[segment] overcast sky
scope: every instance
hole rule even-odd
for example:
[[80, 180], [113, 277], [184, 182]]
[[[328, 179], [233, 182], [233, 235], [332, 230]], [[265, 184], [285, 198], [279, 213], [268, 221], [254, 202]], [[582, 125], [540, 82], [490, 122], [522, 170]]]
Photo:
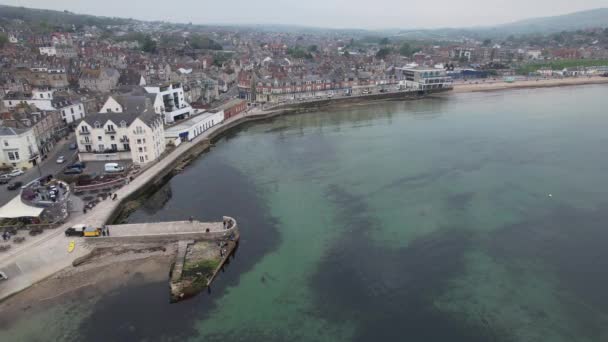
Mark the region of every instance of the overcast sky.
[[608, 7], [608, 0], [432, 0], [428, 1], [392, 0], [170, 0], [0, 0], [0, 4], [61, 10], [68, 10], [73, 12], [107, 16], [116, 16], [147, 20], [161, 20], [179, 22], [191, 22], [199, 24], [293, 24], [322, 27], [343, 28], [417, 28], [464, 27], [505, 23], [526, 18], [564, 14], [577, 11], [602, 7]]

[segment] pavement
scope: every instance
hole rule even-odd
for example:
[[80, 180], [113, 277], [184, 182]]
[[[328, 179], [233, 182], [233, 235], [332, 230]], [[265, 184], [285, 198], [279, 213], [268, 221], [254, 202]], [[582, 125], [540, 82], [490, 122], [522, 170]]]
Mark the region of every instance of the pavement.
[[[0, 270], [4, 271], [9, 279], [0, 283], [0, 299], [5, 298], [22, 290], [72, 265], [73, 260], [89, 253], [92, 247], [86, 243], [85, 239], [64, 236], [64, 230], [77, 224], [85, 224], [101, 228], [106, 223], [121, 204], [120, 199], [126, 198], [136, 191], [145, 186], [161, 172], [177, 162], [180, 156], [192, 147], [206, 139], [214, 132], [246, 116], [254, 116], [253, 113], [247, 114], [241, 113], [209, 129], [189, 142], [181, 144], [162, 159], [154, 163], [128, 184], [115, 192], [119, 200], [114, 201], [109, 199], [102, 201], [85, 214], [74, 212], [63, 226], [48, 231], [34, 238], [27, 238], [25, 242], [0, 255]], [[67, 249], [70, 241], [76, 241], [76, 248], [70, 253]]]
[[[64, 167], [74, 162], [74, 161], [77, 156], [77, 150], [70, 150], [68, 146], [72, 143], [75, 143], [75, 134], [71, 133], [68, 140], [62, 139], [58, 142], [52, 151], [48, 154], [46, 159], [39, 164], [40, 168], [35, 166], [26, 171], [23, 175], [12, 178], [9, 184], [15, 181], [20, 181], [24, 184], [26, 184], [41, 176], [45, 176], [50, 174], [54, 175], [62, 171]], [[4, 205], [14, 198], [15, 196], [19, 195], [19, 191], [9, 191], [6, 184], [5, 186], [0, 186], [0, 206]], [[66, 162], [57, 165], [56, 161], [57, 157], [62, 155], [66, 158]]]

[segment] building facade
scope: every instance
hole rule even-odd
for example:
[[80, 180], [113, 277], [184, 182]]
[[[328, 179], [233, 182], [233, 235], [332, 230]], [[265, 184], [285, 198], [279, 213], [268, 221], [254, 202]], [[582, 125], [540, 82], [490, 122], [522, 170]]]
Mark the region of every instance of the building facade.
[[2, 151], [0, 155], [0, 163], [4, 166], [10, 166], [21, 169], [28, 169], [35, 165], [39, 162], [39, 153], [34, 132], [31, 128], [24, 129], [5, 127], [0, 127], [0, 144]]

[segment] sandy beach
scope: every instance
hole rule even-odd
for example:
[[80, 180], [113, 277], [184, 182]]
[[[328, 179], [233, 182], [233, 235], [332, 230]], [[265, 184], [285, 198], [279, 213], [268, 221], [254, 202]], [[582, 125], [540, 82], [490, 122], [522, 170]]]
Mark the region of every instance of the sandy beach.
[[65, 301], [95, 297], [125, 285], [149, 282], [166, 281], [175, 255], [175, 243], [165, 245], [150, 245], [130, 246], [126, 248], [100, 248], [91, 252], [92, 256], [77, 267], [71, 267], [24, 290], [0, 302], [0, 310], [3, 314], [0, 320], [0, 328], [9, 325], [11, 318], [27, 312], [35, 312]]
[[466, 83], [454, 83], [454, 88], [453, 92], [459, 93], [472, 92], [494, 91], [514, 89], [552, 87], [597, 84], [608, 84], [608, 77], [580, 77], [578, 78], [548, 79], [538, 79], [520, 80], [509, 83], [502, 81], [470, 81]]

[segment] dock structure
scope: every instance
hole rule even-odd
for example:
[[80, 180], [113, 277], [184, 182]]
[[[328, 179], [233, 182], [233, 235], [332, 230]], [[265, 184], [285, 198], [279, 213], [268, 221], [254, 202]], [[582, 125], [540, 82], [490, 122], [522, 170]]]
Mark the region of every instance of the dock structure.
[[236, 221], [232, 218], [228, 217], [224, 217], [223, 222], [201, 222], [197, 220], [129, 224], [106, 225], [110, 235], [91, 238], [87, 238], [86, 242], [91, 244], [102, 243], [139, 243], [160, 242], [162, 243], [189, 240], [216, 240], [226, 238], [235, 232], [236, 228]]

